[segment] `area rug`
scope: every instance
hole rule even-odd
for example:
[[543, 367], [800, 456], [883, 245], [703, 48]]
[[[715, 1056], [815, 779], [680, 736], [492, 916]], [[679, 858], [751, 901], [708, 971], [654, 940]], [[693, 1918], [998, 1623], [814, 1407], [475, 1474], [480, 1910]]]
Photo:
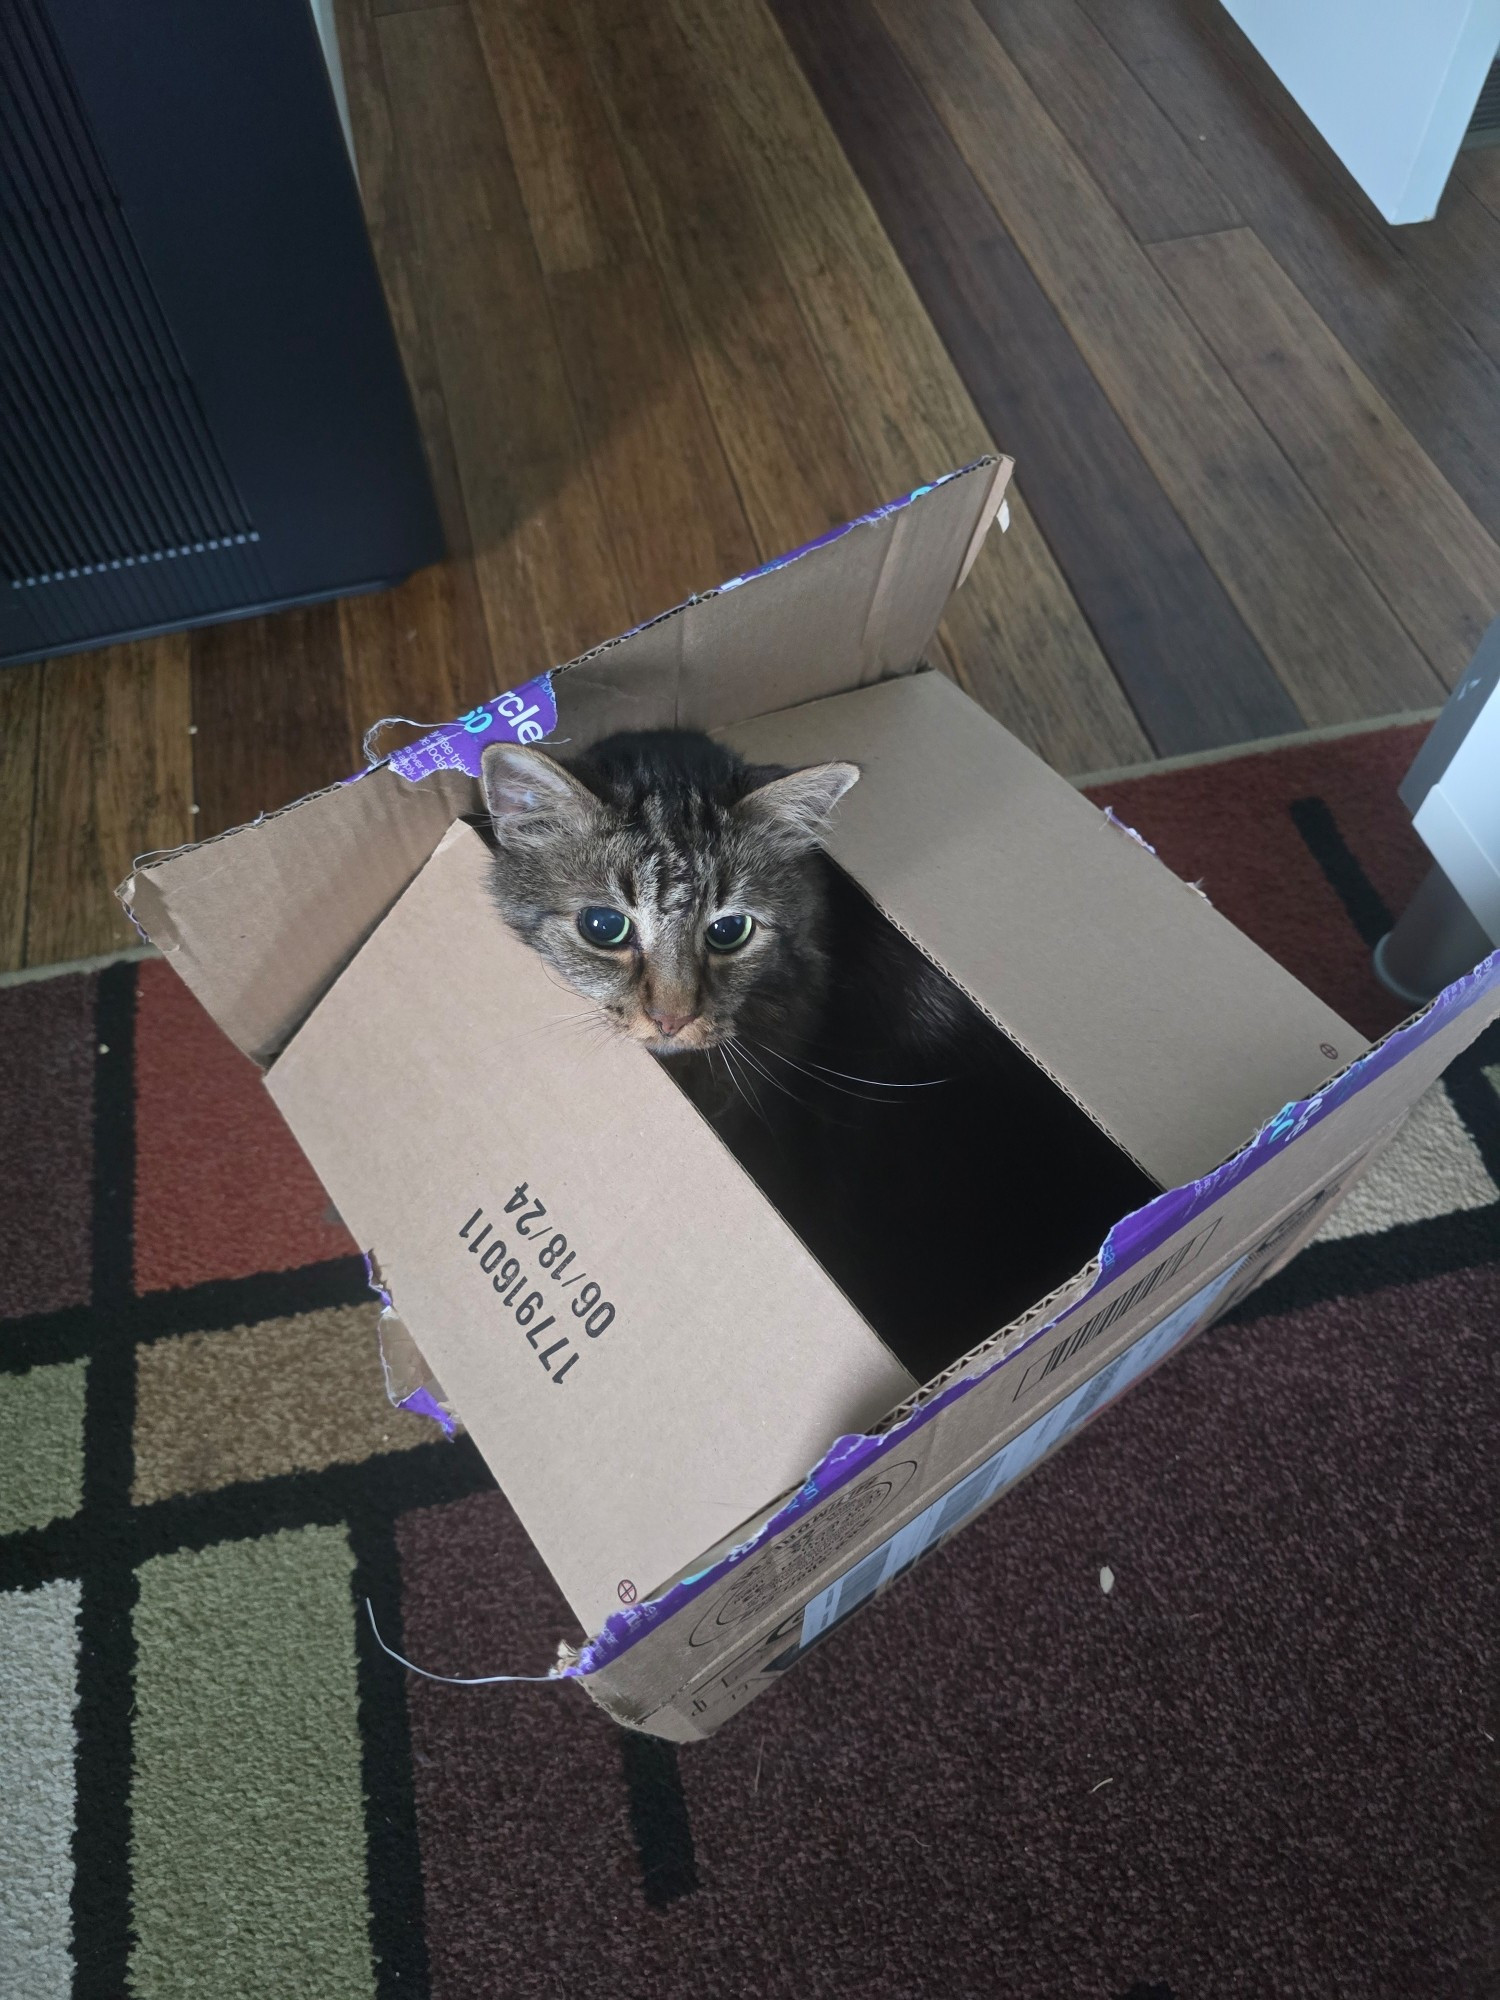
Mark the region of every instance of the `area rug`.
[[[1008, 2000], [1494, 1994], [1496, 1525], [1500, 1508], [1494, 1338], [1500, 1323], [1500, 1043], [1492, 1033], [1457, 1064], [1326, 1233], [1289, 1267], [706, 1744], [681, 1752], [613, 1727], [570, 1685], [460, 1689], [413, 1681], [379, 1651], [358, 1608], [368, 1595], [392, 1644], [447, 1674], [541, 1671], [572, 1620], [473, 1450], [386, 1404], [362, 1265], [254, 1078], [158, 960], [7, 986], [0, 1004], [0, 1994], [154, 2000], [361, 2000], [361, 1996], [1006, 1996]], [[1420, 878], [1424, 860], [1393, 794], [1421, 732], [1396, 728], [1119, 780], [1097, 793], [1230, 916], [1371, 1036], [1400, 1013], [1369, 975], [1369, 948]]]

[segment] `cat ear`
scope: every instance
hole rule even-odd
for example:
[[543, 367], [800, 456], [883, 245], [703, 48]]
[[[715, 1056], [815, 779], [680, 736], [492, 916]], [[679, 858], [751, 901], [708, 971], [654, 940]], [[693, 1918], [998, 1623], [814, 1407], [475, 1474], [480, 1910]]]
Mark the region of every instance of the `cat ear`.
[[482, 754], [481, 773], [484, 797], [498, 836], [503, 840], [571, 824], [580, 826], [596, 812], [598, 802], [585, 786], [553, 758], [541, 750], [514, 744], [490, 745]]
[[776, 777], [750, 792], [737, 807], [739, 815], [799, 849], [819, 843], [835, 806], [860, 777], [859, 768], [850, 762], [831, 762]]

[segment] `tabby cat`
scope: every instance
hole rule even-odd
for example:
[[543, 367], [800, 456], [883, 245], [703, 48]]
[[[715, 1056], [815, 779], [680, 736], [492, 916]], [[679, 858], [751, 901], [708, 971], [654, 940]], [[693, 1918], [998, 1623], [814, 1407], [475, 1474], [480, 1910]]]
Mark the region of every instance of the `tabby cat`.
[[840, 871], [821, 846], [831, 814], [860, 773], [839, 761], [794, 771], [752, 766], [699, 732], [669, 730], [615, 735], [568, 759], [531, 747], [493, 745], [483, 756], [483, 782], [494, 834], [493, 891], [504, 921], [616, 1029], [658, 1057], [834, 1279], [919, 1380], [924, 1380], [1082, 1264], [1111, 1220], [1154, 1191], [1088, 1120]]

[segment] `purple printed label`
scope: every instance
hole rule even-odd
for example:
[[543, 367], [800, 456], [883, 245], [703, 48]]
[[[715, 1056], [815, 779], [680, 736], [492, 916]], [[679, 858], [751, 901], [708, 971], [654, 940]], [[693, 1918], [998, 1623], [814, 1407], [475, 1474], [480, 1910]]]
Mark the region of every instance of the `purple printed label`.
[[550, 672], [518, 688], [505, 692], [443, 727], [394, 752], [387, 761], [391, 769], [408, 780], [418, 781], [441, 769], [458, 769], [478, 779], [484, 750], [494, 743], [536, 744], [551, 734], [557, 727], [557, 709]]

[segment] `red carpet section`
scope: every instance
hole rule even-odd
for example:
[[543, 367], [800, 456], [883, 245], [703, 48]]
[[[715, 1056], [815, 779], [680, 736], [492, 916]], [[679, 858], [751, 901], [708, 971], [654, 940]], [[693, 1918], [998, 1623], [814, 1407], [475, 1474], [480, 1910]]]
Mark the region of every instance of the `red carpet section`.
[[229, 1044], [164, 960], [140, 969], [136, 1029], [136, 1118], [135, 1280], [138, 1291], [146, 1292], [310, 1264], [350, 1253], [354, 1247], [336, 1219], [316, 1176], [267, 1100], [255, 1067]]
[[[1394, 1152], [1292, 1266], [818, 1650], [711, 1742], [682, 1752], [614, 1728], [571, 1686], [444, 1687], [409, 1678], [377, 1648], [362, 1610], [368, 1596], [389, 1642], [441, 1673], [539, 1672], [574, 1628], [541, 1563], [467, 1441], [450, 1444], [385, 1402], [362, 1264], [255, 1078], [159, 962], [0, 988], [0, 1773], [0, 1994], [487, 2000], [608, 1992], [666, 2000], [934, 1994], [1034, 2000], [1221, 2000], [1221, 1996], [1490, 1996], [1496, 1993], [1495, 1521], [1500, 1518], [1500, 1037], [1492, 1031], [1423, 1103]], [[1393, 797], [1419, 732], [1373, 733], [1117, 782], [1098, 794], [1231, 917], [1372, 1035], [1400, 1012], [1368, 974], [1368, 949], [1420, 879], [1425, 861]]]

